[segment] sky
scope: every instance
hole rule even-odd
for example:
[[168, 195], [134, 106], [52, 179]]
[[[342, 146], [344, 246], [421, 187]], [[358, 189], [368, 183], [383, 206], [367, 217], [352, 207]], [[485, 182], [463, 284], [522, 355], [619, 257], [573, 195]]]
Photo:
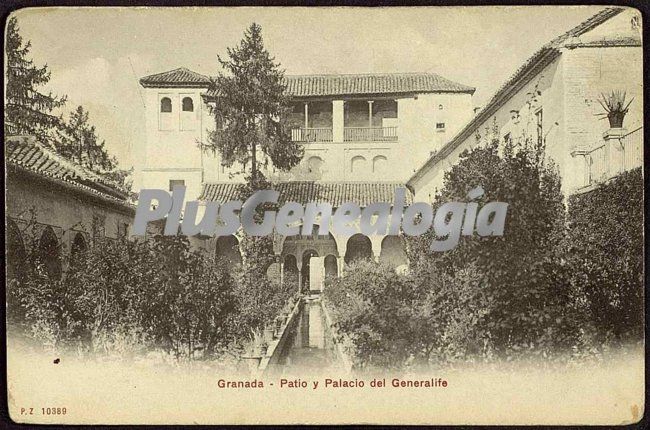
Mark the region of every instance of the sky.
[[220, 71], [216, 55], [226, 56], [226, 48], [237, 45], [251, 21], [261, 24], [265, 46], [288, 74], [411, 72], [433, 72], [455, 81], [476, 87], [473, 104], [481, 107], [525, 60], [545, 43], [598, 12], [602, 7], [521, 6], [517, 7], [265, 8], [31, 8], [15, 12], [23, 38], [32, 41], [31, 55], [37, 65], [47, 64], [51, 72], [51, 80], [46, 88], [55, 94], [68, 96], [68, 102], [62, 113], [66, 114], [80, 104], [90, 111], [91, 120], [110, 152], [116, 156], [123, 167], [138, 167], [145, 139], [144, 103], [138, 79], [146, 75], [183, 67], [211, 76]]

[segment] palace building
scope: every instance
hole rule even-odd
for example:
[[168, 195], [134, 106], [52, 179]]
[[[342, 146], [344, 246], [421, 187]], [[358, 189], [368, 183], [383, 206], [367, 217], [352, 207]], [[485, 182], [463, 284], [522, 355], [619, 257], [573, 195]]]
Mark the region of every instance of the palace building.
[[[445, 172], [458, 161], [461, 152], [489, 141], [544, 144], [547, 155], [559, 169], [564, 195], [586, 192], [626, 170], [641, 166], [643, 155], [643, 68], [640, 13], [632, 8], [607, 8], [541, 47], [499, 89], [483, 108], [475, 110], [471, 100], [475, 89], [432, 73], [286, 76], [287, 89], [292, 101], [292, 123], [299, 124], [290, 132], [293, 140], [304, 143], [305, 153], [303, 161], [290, 172], [276, 172], [271, 165], [265, 173], [280, 192], [280, 202], [327, 201], [334, 206], [350, 200], [364, 207], [373, 202], [390, 202], [396, 187], [408, 187], [407, 201], [432, 202], [437, 190], [442, 187]], [[237, 184], [242, 182], [239, 166], [223, 167], [218, 154], [207, 153], [198, 147], [215, 123], [208, 110], [216, 98], [209, 92], [209, 77], [181, 68], [141, 78], [146, 104], [146, 154], [142, 171], [142, 187], [170, 189], [177, 183], [187, 186], [186, 200], [219, 201], [238, 200]], [[367, 237], [357, 233], [349, 237], [295, 236], [277, 239], [276, 250], [281, 272], [295, 271], [299, 284], [319, 290], [324, 276], [335, 276], [357, 257], [371, 258], [403, 269], [408, 265], [401, 236]], [[625, 92], [628, 101], [634, 99], [621, 126], [598, 117], [604, 111], [599, 99], [613, 92]], [[241, 262], [236, 236], [205, 239], [198, 245], [235, 263]]]
[[[286, 76], [287, 91], [291, 97], [291, 123], [299, 124], [291, 131], [291, 138], [304, 144], [305, 152], [302, 162], [290, 172], [279, 172], [270, 167], [264, 173], [280, 192], [280, 202], [295, 201], [304, 205], [309, 202], [328, 202], [335, 208], [343, 202], [355, 202], [362, 208], [374, 202], [392, 202], [395, 188], [402, 187], [422, 161], [438, 150], [471, 118], [473, 87], [457, 83], [433, 73], [404, 73], [400, 74], [326, 75]], [[186, 200], [219, 201], [239, 200], [238, 184], [242, 183], [241, 166], [223, 167], [219, 155], [200, 150], [199, 143], [204, 142], [214, 122], [209, 107], [216, 100], [209, 91], [210, 78], [183, 68], [144, 77], [140, 81], [145, 93], [147, 142], [145, 164], [142, 170], [142, 188], [170, 189], [179, 183], [187, 187]], [[391, 236], [368, 237], [358, 234], [345, 238], [331, 234], [327, 236], [295, 236], [278, 238], [276, 250], [280, 263], [280, 271], [295, 271], [300, 284], [319, 290], [323, 277], [339, 275], [344, 266], [357, 258], [372, 258], [403, 269], [408, 263], [401, 237]], [[241, 262], [236, 235], [203, 240], [199, 245], [226, 258], [233, 264]], [[407, 204], [412, 200], [409, 192]]]

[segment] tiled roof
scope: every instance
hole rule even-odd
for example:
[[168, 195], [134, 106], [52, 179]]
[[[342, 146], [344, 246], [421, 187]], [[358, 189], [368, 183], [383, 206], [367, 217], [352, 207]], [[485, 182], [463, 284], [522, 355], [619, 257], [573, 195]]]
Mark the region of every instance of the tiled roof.
[[337, 96], [371, 94], [405, 94], [443, 92], [450, 92], [473, 93], [476, 88], [454, 82], [434, 73], [393, 73], [391, 74], [372, 74], [312, 75], [304, 75], [286, 76], [286, 80], [288, 93], [295, 97]]
[[414, 180], [424, 174], [424, 171], [446, 157], [466, 139], [507, 101], [511, 95], [515, 93], [540, 70], [560, 55], [560, 47], [571, 47], [571, 43], [579, 43], [579, 36], [589, 31], [625, 10], [619, 7], [607, 7], [582, 23], [544, 45], [520, 66], [517, 70], [497, 91], [490, 100], [452, 139], [422, 165], [409, 180], [409, 184]]
[[140, 79], [140, 84], [144, 87], [180, 87], [203, 88], [207, 88], [210, 83], [210, 79], [209, 77], [192, 71], [186, 68], [182, 67], [173, 70], [147, 76]]
[[[404, 184], [396, 183], [385, 183], [329, 182], [295, 181], [293, 182], [282, 182], [274, 184], [272, 188], [280, 192], [279, 202], [280, 206], [289, 201], [294, 201], [304, 205], [311, 202], [318, 203], [318, 202], [329, 203], [335, 208], [346, 202], [353, 202], [363, 207], [373, 203], [385, 202], [392, 203], [394, 198], [394, 190], [399, 187], [406, 188]], [[224, 202], [242, 199], [241, 194], [242, 184], [232, 183], [205, 183], [199, 200], [208, 201]], [[406, 193], [406, 203], [410, 204], [413, 197], [407, 188]]]
[[[354, 95], [411, 94], [442, 92], [474, 93], [475, 88], [452, 81], [434, 73], [393, 73], [391, 74], [346, 74], [324, 75], [286, 75], [285, 80], [288, 94], [294, 97], [324, 97]], [[148, 76], [141, 79], [140, 83], [145, 87], [189, 87], [208, 88], [210, 84], [210, 78], [183, 68]], [[209, 97], [214, 97], [214, 90], [208, 90], [205, 94]]]
[[32, 173], [46, 179], [73, 186], [84, 192], [92, 194], [114, 202], [124, 203], [127, 198], [127, 193], [116, 185], [97, 174], [71, 161], [66, 159], [40, 143], [32, 136], [16, 136], [5, 138], [5, 157], [8, 168], [12, 166]]

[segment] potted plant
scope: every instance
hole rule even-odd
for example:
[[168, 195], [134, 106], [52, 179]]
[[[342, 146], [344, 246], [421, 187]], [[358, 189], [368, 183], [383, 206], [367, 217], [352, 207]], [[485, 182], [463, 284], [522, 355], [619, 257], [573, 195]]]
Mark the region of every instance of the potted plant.
[[601, 93], [601, 97], [598, 101], [605, 111], [596, 115], [602, 117], [601, 119], [606, 117], [609, 120], [610, 128], [622, 128], [625, 115], [628, 113], [629, 107], [634, 99], [633, 97], [627, 104], [625, 104], [626, 96], [626, 91], [613, 91], [607, 96]]

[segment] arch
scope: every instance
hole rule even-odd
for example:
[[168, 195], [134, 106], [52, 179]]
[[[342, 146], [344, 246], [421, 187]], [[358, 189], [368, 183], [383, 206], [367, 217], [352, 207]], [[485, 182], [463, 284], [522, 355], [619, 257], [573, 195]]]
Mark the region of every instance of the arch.
[[310, 261], [311, 257], [317, 257], [318, 253], [313, 249], [308, 249], [303, 252], [302, 257], [302, 265], [301, 269], [302, 275], [302, 281], [301, 290], [305, 289], [309, 291], [310, 283]]
[[7, 279], [21, 279], [26, 268], [27, 259], [27, 255], [20, 230], [17, 224], [12, 219], [7, 219], [6, 246], [6, 261]]
[[217, 238], [215, 249], [215, 257], [216, 259], [224, 262], [229, 268], [233, 268], [242, 264], [242, 260], [238, 240], [233, 234], [228, 236], [221, 236]]
[[330, 254], [325, 257], [324, 261], [325, 271], [325, 279], [334, 278], [338, 276], [338, 262], [336, 256]]
[[62, 274], [62, 270], [59, 245], [57, 237], [52, 228], [53, 227], [47, 226], [42, 233], [39, 243], [39, 259], [47, 274], [52, 279], [60, 279]]
[[351, 158], [351, 170], [349, 170], [353, 173], [359, 173], [364, 171], [365, 169], [367, 160], [362, 156], [358, 155]]
[[387, 157], [386, 157], [382, 155], [378, 155], [373, 158], [372, 167], [373, 174], [374, 173], [381, 174], [383, 175], [386, 171], [387, 161]]
[[184, 97], [182, 100], [182, 111], [185, 112], [193, 112], [194, 110], [194, 106], [193, 99], [190, 97]]
[[160, 112], [165, 113], [171, 113], [172, 111], [172, 102], [170, 98], [168, 97], [162, 97], [160, 101]]
[[83, 255], [87, 250], [87, 246], [86, 241], [82, 233], [77, 233], [74, 238], [72, 243], [70, 255], [70, 262], [73, 264], [78, 263]]
[[385, 263], [394, 269], [408, 264], [408, 259], [405, 250], [403, 239], [399, 236], [386, 236], [382, 241], [381, 246], [380, 261]]
[[346, 253], [344, 259], [345, 263], [348, 264], [363, 259], [367, 259], [372, 260], [372, 245], [370, 239], [365, 235], [357, 233], [349, 238], [347, 244]]
[[307, 168], [309, 173], [313, 176], [321, 177], [322, 173], [322, 169], [324, 164], [324, 160], [318, 156], [310, 156], [307, 161]]
[[289, 272], [296, 273], [298, 272], [297, 261], [295, 256], [291, 254], [287, 254], [284, 258], [284, 268], [285, 272]]

